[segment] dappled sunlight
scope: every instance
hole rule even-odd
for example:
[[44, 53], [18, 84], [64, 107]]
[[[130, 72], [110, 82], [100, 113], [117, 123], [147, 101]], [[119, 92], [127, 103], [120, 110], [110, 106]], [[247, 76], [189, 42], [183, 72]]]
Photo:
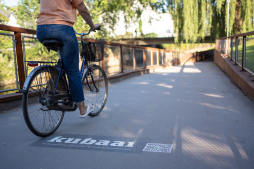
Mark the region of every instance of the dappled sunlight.
[[[239, 143], [235, 140], [232, 144], [228, 142], [228, 138], [227, 138], [223, 135], [218, 134], [216, 135], [208, 133], [199, 133], [201, 132], [193, 129], [185, 129], [181, 132], [182, 144], [182, 149], [183, 153], [186, 153], [192, 155], [190, 156], [195, 156], [195, 158], [200, 159], [204, 161], [209, 164], [216, 164], [220, 163], [220, 165], [227, 165], [226, 161], [220, 160], [217, 159], [226, 158], [237, 158], [234, 153], [233, 151], [235, 151], [232, 147], [232, 146], [237, 148], [237, 150], [240, 154], [244, 160], [249, 160], [247, 155]], [[214, 139], [209, 139], [209, 138], [213, 138]]]
[[102, 113], [101, 112], [100, 117], [104, 118], [108, 118], [108, 114], [104, 113]]
[[121, 133], [122, 137], [137, 138], [139, 138], [141, 134], [143, 131], [143, 129], [139, 129], [135, 132], [132, 132], [121, 129], [119, 133]]
[[223, 139], [224, 141], [226, 140], [224, 136], [222, 134], [220, 139], [215, 139], [218, 141], [207, 140], [209, 139], [204, 139], [204, 136], [201, 135], [200, 132], [193, 129], [185, 129], [181, 132], [182, 142], [182, 148], [183, 152], [198, 156], [200, 158], [204, 158], [202, 157], [205, 153], [207, 159], [207, 155], [211, 155], [209, 156], [215, 155], [222, 156], [233, 157], [233, 153], [229, 146], [226, 144], [221, 142]]
[[220, 98], [224, 98], [226, 97], [214, 94], [203, 93], [204, 95], [212, 97]]
[[146, 85], [151, 83], [145, 82], [136, 82], [131, 84], [145, 84]]
[[[217, 94], [205, 93], [200, 93], [189, 91], [184, 91], [187, 93], [201, 95], [203, 95], [211, 97], [220, 98], [225, 98], [225, 97]], [[185, 84], [186, 86], [186, 83], [182, 83]]]
[[162, 93], [165, 94], [169, 95], [171, 93], [167, 92]]
[[141, 120], [133, 119], [130, 120], [130, 121], [135, 124], [142, 125], [146, 124], [146, 122]]
[[165, 84], [166, 83], [160, 83], [162, 84], [157, 84], [157, 86], [165, 87], [166, 88], [173, 88], [173, 86]]
[[232, 109], [219, 106], [214, 105], [207, 103], [198, 103], [205, 106], [206, 106], [210, 108], [214, 108], [218, 109], [227, 110], [237, 113], [241, 113], [240, 112]]
[[187, 63], [183, 65], [173, 66], [166, 69], [156, 69], [155, 72], [160, 73], [162, 74], [160, 75], [169, 75], [171, 73], [182, 73], [180, 72], [187, 73], [201, 73], [201, 70], [196, 67], [193, 63]]
[[239, 144], [235, 138], [231, 138], [234, 140], [234, 143], [236, 147], [241, 155], [243, 159], [248, 160], [249, 160], [249, 157], [248, 156], [241, 145]]
[[107, 106], [106, 106], [102, 109], [105, 111], [113, 111]]
[[195, 68], [184, 68], [183, 71], [185, 73], [201, 73], [201, 71], [199, 69]]
[[180, 73], [180, 72], [182, 68], [181, 66], [173, 66], [175, 67], [171, 67], [166, 69], [159, 69], [155, 70], [155, 72], [160, 73], [165, 73], [163, 74], [170, 73]]

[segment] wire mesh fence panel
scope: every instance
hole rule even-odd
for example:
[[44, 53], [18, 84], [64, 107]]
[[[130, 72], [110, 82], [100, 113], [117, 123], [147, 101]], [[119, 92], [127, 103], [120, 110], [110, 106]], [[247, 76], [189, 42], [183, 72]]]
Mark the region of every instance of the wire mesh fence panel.
[[[58, 54], [56, 51], [50, 50], [50, 52], [47, 50], [45, 46], [40, 43], [36, 37], [32, 36], [23, 36], [22, 39], [22, 41], [24, 61], [28, 63], [30, 61], [47, 62], [56, 63], [58, 59]], [[30, 66], [27, 64], [25, 64], [25, 75], [28, 76], [29, 74], [36, 66]]]
[[123, 66], [123, 70], [130, 70], [134, 69], [134, 50], [133, 48], [123, 47], [122, 50]]
[[153, 65], [156, 66], [158, 65], [158, 51], [153, 51]]
[[245, 39], [245, 63], [244, 61], [245, 69], [246, 69], [252, 73], [253, 75], [254, 73], [254, 38], [247, 38], [249, 39]]
[[159, 65], [163, 65], [163, 56], [164, 52], [160, 51], [159, 54]]
[[13, 34], [0, 33], [0, 94], [5, 94], [18, 90], [18, 83], [17, 66], [17, 62], [15, 50], [15, 43], [14, 41], [15, 39]]
[[117, 46], [106, 45], [104, 48], [104, 69], [107, 74], [115, 74], [121, 72], [121, 66], [120, 62], [121, 64], [120, 52], [120, 48], [121, 47]]
[[169, 64], [171, 62], [172, 58], [172, 52], [165, 52], [165, 64]]
[[219, 47], [224, 54], [225, 52], [225, 40], [220, 40], [219, 43]]
[[162, 63], [163, 61], [163, 65], [167, 65], [167, 56], [166, 52], [163, 53], [163, 56], [162, 61], [163, 59]]
[[136, 67], [139, 68], [143, 68], [144, 66], [144, 50], [140, 49], [136, 49]]
[[152, 52], [153, 51], [147, 50], [146, 57], [146, 66], [151, 66]]
[[231, 56], [231, 51], [230, 53], [231, 50], [230, 49], [231, 39], [227, 39], [229, 40], [226, 40], [226, 54], [229, 56]]
[[172, 52], [172, 61], [176, 60], [178, 57], [177, 52], [173, 51]]
[[217, 50], [219, 45], [217, 44], [219, 44], [219, 40], [217, 39], [216, 38], [215, 45], [215, 46]]
[[232, 42], [232, 60], [236, 61], [235, 60], [235, 39], [233, 39]]
[[240, 65], [242, 65], [242, 54], [243, 42], [243, 38], [238, 38], [237, 41], [237, 63]]

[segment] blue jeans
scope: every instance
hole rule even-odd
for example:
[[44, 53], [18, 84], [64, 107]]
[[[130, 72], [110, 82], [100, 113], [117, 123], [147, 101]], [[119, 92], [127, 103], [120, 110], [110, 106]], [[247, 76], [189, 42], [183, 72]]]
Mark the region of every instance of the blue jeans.
[[37, 28], [36, 34], [38, 39], [41, 43], [45, 40], [50, 39], [55, 39], [59, 40], [64, 43], [64, 45], [61, 50], [60, 53], [62, 57], [63, 62], [63, 66], [67, 75], [69, 82], [69, 86], [72, 99], [75, 102], [80, 102], [84, 100], [83, 87], [81, 81], [79, 70], [79, 53], [78, 42], [74, 31], [72, 27], [64, 25], [56, 24], [49, 24], [47, 25], [38, 25]]

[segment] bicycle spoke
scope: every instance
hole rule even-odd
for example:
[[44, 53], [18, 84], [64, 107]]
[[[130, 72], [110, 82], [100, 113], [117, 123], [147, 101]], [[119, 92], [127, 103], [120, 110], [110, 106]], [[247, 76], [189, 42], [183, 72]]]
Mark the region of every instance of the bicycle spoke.
[[[48, 90], [50, 89], [54, 89], [56, 83], [55, 83], [58, 76], [57, 72], [58, 72], [56, 68], [50, 67], [45, 67], [38, 70], [37, 74], [36, 74], [32, 77], [28, 92], [26, 97], [27, 99], [26, 104], [27, 110], [26, 110], [28, 121], [31, 125], [29, 127], [32, 132], [39, 136], [46, 136], [52, 134], [59, 126], [63, 118], [64, 114], [63, 112], [59, 111], [53, 110], [52, 111], [50, 107], [47, 107], [48, 101], [44, 99], [46, 99], [52, 96], [53, 93]], [[47, 87], [47, 86], [47, 85], [51, 87]]]

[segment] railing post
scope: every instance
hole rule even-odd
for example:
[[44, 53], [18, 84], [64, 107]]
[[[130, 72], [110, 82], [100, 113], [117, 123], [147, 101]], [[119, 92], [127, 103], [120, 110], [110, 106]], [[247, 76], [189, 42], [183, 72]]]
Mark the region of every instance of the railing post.
[[21, 33], [19, 33], [15, 32], [16, 47], [17, 61], [18, 69], [19, 79], [20, 89], [22, 89], [25, 81], [25, 77], [24, 64], [23, 56], [22, 43]]
[[244, 69], [244, 65], [245, 55], [244, 57], [245, 51], [245, 42], [244, 44], [246, 36], [243, 36], [243, 40], [242, 51], [242, 70], [246, 70]]
[[146, 51], [147, 53], [146, 48], [144, 48], [144, 55], [143, 59], [144, 63], [144, 69], [146, 69]]
[[157, 66], [160, 66], [159, 60], [160, 56], [160, 50], [158, 48], [157, 55]]
[[122, 45], [120, 45], [120, 51], [121, 65], [121, 73], [123, 73], [123, 60], [122, 49]]
[[231, 48], [231, 55], [230, 59], [232, 62], [233, 52], [233, 38], [231, 38], [231, 46], [230, 44]]
[[136, 48], [134, 48], [134, 70], [136, 70]]
[[152, 48], [151, 51], [151, 67], [154, 68], [154, 59], [153, 61], [154, 57], [153, 52], [154, 52]]
[[104, 59], [104, 49], [105, 48], [101, 49], [102, 59], [101, 65], [102, 64], [101, 66], [104, 71], [105, 71], [105, 67], [104, 62], [105, 64]]
[[157, 55], [157, 66], [160, 66], [159, 60], [160, 56], [160, 52], [158, 48]]
[[235, 42], [235, 64], [238, 64], [236, 62], [238, 50], [238, 43], [237, 45], [238, 41], [238, 37], [236, 37]]

